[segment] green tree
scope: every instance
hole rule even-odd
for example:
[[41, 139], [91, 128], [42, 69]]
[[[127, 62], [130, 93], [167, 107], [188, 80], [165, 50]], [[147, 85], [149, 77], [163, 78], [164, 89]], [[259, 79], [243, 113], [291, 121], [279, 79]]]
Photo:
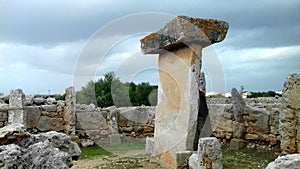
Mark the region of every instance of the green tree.
[[92, 103], [101, 107], [108, 107], [114, 105], [119, 107], [122, 106], [131, 106], [131, 105], [135, 106], [146, 105], [148, 106], [157, 104], [157, 86], [153, 86], [148, 83], [150, 82], [144, 82], [137, 85], [133, 82], [129, 83], [122, 83], [119, 78], [117, 78], [113, 71], [108, 73], [104, 74], [104, 77], [95, 82], [93, 81], [88, 82], [81, 90], [76, 93], [77, 97], [77, 102], [83, 104], [88, 104]]
[[90, 104], [92, 103], [96, 105], [97, 101], [96, 103], [95, 94], [95, 82], [91, 80], [92, 81], [90, 81], [85, 85], [87, 86], [82, 87], [80, 91], [79, 90], [76, 94], [77, 103], [82, 104]]

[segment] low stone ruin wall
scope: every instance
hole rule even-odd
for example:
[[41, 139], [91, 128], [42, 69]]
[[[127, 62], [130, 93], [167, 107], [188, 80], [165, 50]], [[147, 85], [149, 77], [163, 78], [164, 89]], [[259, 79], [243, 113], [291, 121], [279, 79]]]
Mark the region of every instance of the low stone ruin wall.
[[115, 134], [119, 134], [122, 140], [127, 138], [125, 137], [139, 137], [141, 138], [149, 136], [149, 137], [153, 136], [154, 128], [154, 119], [156, 107], [124, 107], [118, 108], [114, 107], [102, 108], [97, 108], [93, 105], [76, 105], [76, 134], [82, 139], [90, 139], [94, 142], [98, 144], [110, 144], [110, 135]]
[[[244, 119], [245, 129], [244, 133], [242, 133], [241, 139], [245, 141], [244, 143], [249, 143], [248, 146], [253, 147], [260, 145], [266, 145], [271, 147], [278, 146], [280, 142], [279, 127], [279, 115], [281, 110], [275, 106], [274, 107], [270, 105], [265, 108], [251, 106], [247, 105], [244, 113], [242, 117]], [[233, 110], [233, 104], [208, 104], [211, 122], [213, 132], [213, 136], [214, 136], [221, 140], [222, 143], [229, 143], [234, 137], [234, 130], [236, 130], [235, 125], [237, 122], [234, 117]]]
[[[76, 135], [81, 139], [89, 139], [99, 144], [109, 144], [114, 139], [125, 139], [131, 137], [152, 137], [154, 132], [154, 122], [156, 111], [156, 107], [124, 107], [118, 108], [114, 107], [102, 108], [97, 108], [93, 105], [76, 105], [74, 89], [73, 87], [66, 89], [66, 101], [59, 101], [49, 98], [49, 99], [26, 97], [20, 89], [11, 92], [10, 97], [0, 96], [0, 127], [6, 126], [9, 123], [19, 123], [24, 124], [29, 131], [36, 133], [50, 131], [58, 131], [66, 133], [68, 135]], [[213, 136], [217, 137], [223, 143], [229, 143], [237, 148], [244, 147], [241, 145], [247, 145], [253, 147], [260, 145], [264, 145], [270, 147], [280, 147], [284, 153], [291, 153], [300, 152], [300, 132], [299, 128], [300, 108], [299, 102], [300, 80], [300, 74], [291, 74], [287, 79], [284, 85], [283, 98], [270, 98], [242, 99], [238, 92], [231, 98], [210, 98], [207, 100], [209, 110], [210, 122], [213, 132]]]
[[[34, 100], [32, 104], [26, 105], [24, 109], [27, 116], [26, 127], [28, 130], [34, 132], [32, 133], [42, 132], [53, 131], [57, 131], [64, 132], [64, 113], [65, 105], [66, 105], [64, 101], [57, 101], [49, 99], [48, 100], [40, 98], [36, 99], [32, 99]], [[35, 100], [40, 100], [38, 104]]]
[[[264, 97], [260, 98], [245, 98], [244, 100], [247, 105], [257, 107], [271, 107], [269, 106], [276, 107], [281, 107], [282, 105], [282, 99], [281, 97], [277, 98], [273, 97]], [[232, 103], [232, 99], [230, 98], [207, 98], [207, 104], [211, 105], [214, 104], [230, 104]]]

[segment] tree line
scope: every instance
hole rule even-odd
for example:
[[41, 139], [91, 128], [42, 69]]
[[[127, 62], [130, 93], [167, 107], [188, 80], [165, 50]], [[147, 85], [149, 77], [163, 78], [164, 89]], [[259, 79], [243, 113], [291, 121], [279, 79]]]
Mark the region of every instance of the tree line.
[[158, 86], [154, 85], [150, 85], [149, 82], [144, 82], [137, 84], [130, 82], [123, 83], [115, 74], [114, 72], [110, 72], [103, 75], [105, 76], [96, 81], [90, 81], [83, 87], [82, 87], [80, 91], [76, 92], [77, 103], [82, 104], [90, 104], [92, 103], [101, 107], [118, 106], [116, 107], [133, 106], [139, 106], [143, 105], [148, 106], [157, 106], [157, 92]]

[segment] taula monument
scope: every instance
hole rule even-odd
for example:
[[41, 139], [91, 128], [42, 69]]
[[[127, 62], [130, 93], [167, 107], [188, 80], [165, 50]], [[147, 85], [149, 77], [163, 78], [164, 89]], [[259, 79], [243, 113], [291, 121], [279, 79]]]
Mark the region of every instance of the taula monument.
[[211, 134], [210, 123], [205, 121], [208, 117], [208, 111], [205, 96], [205, 82], [203, 82], [204, 75], [201, 73], [202, 59], [202, 49], [214, 43], [218, 43], [225, 39], [229, 26], [228, 22], [211, 19], [192, 18], [184, 16], [178, 16], [169, 22], [162, 28], [156, 32], [149, 35], [141, 39], [141, 49], [144, 54], [159, 54], [158, 64], [159, 66], [159, 78], [160, 82], [159, 87], [157, 115], [156, 113], [154, 138], [150, 140], [152, 146], [151, 154], [155, 156], [162, 162], [174, 168], [178, 165], [178, 153], [185, 151], [195, 151], [197, 148], [199, 137], [209, 137]]

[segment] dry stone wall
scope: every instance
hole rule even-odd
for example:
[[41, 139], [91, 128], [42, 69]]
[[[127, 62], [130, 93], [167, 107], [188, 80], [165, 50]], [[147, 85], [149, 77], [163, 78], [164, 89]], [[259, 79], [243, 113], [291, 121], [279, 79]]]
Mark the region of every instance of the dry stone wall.
[[82, 139], [89, 139], [98, 144], [110, 144], [112, 135], [118, 134], [121, 140], [131, 137], [140, 137], [153, 136], [154, 126], [154, 120], [156, 109], [156, 107], [149, 107], [145, 106], [141, 107], [123, 107], [119, 108], [115, 107], [101, 108], [97, 108], [93, 105], [76, 105], [76, 134]]

